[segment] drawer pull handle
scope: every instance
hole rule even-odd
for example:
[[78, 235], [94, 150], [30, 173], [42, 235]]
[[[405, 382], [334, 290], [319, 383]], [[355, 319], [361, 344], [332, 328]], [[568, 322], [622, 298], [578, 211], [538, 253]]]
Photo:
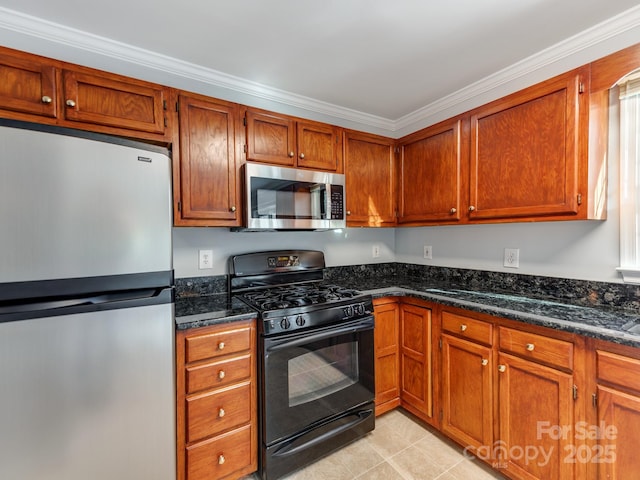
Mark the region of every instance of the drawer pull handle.
[[506, 371], [506, 366], [504, 365], [499, 365], [498, 367], [498, 371], [502, 373]]
[[74, 100], [70, 99], [69, 99], [67, 100], [66, 101], [66, 105], [73, 108], [74, 107], [76, 106], [76, 102]]
[[531, 343], [527, 343], [529, 344], [526, 344], [526, 350], [530, 352], [534, 350], [535, 346], [535, 345]]
[[224, 464], [226, 460], [224, 456], [222, 454], [218, 456], [218, 464], [220, 465]]
[[224, 370], [220, 370], [222, 371], [219, 371], [218, 376], [220, 380], [224, 379], [226, 375], [226, 374]]
[[488, 363], [488, 359], [482, 359], [481, 364], [483, 366], [484, 366], [488, 365], [489, 361]]
[[467, 330], [467, 325], [465, 324], [461, 324], [460, 327], [460, 331], [463, 332]]
[[50, 96], [45, 96], [47, 95], [43, 96], [42, 95], [41, 102], [45, 104], [51, 104], [53, 100]]
[[225, 343], [223, 342], [219, 342], [218, 346], [218, 350], [223, 350], [225, 347]]
[[218, 415], [220, 418], [225, 416], [226, 413], [224, 409], [222, 408], [220, 408], [218, 414]]

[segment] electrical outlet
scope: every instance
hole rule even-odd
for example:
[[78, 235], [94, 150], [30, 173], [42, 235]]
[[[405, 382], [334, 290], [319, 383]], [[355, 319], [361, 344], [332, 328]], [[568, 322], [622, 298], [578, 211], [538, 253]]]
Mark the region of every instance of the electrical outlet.
[[519, 268], [519, 249], [515, 248], [504, 248], [504, 267], [513, 268]]
[[423, 254], [425, 259], [432, 259], [432, 246], [428, 245], [424, 245], [424, 252]]
[[213, 268], [212, 259], [213, 255], [213, 251], [211, 250], [199, 250], [199, 269], [209, 269]]
[[380, 246], [378, 245], [373, 245], [372, 250], [372, 257], [375, 258], [379, 258], [380, 256]]

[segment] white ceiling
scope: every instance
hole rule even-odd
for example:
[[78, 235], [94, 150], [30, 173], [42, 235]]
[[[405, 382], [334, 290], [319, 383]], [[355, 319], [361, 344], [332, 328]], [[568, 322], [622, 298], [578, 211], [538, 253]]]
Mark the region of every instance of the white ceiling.
[[33, 16], [41, 29], [65, 27], [68, 37], [84, 39], [95, 47], [108, 38], [100, 53], [108, 55], [116, 43], [165, 61], [205, 69], [216, 75], [225, 75], [230, 84], [256, 92], [261, 89], [275, 93], [285, 104], [288, 97], [303, 99], [310, 105], [336, 106], [356, 116], [360, 114], [385, 121], [395, 122], [457, 91], [637, 6], [638, 0], [218, 0], [24, 0], [0, 0], [0, 26], [15, 29], [17, 12]]

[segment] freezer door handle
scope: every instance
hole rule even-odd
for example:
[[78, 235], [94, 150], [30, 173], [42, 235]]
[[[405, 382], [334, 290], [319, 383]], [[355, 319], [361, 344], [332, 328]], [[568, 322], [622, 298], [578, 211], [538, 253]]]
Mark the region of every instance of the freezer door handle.
[[63, 299], [46, 299], [25, 303], [10, 302], [0, 305], [0, 322], [7, 321], [34, 318], [40, 314], [44, 316], [51, 316], [63, 313], [75, 313], [83, 311], [102, 310], [125, 307], [139, 306], [160, 303], [169, 303], [173, 301], [173, 290], [171, 286], [161, 288], [132, 290], [80, 297]]

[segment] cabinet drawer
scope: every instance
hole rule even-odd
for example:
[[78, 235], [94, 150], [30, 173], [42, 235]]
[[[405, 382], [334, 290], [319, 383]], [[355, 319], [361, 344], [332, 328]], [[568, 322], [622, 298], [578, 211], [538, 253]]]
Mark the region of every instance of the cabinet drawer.
[[596, 350], [597, 374], [598, 381], [605, 382], [625, 388], [640, 391], [640, 360], [604, 351]]
[[241, 469], [247, 468], [252, 464], [251, 449], [252, 432], [251, 425], [241, 428], [190, 447], [186, 448], [187, 480], [213, 480], [223, 478]]
[[489, 323], [482, 321], [448, 312], [442, 312], [442, 326], [443, 330], [462, 337], [471, 340], [489, 345], [492, 343], [492, 332], [493, 326]]
[[573, 343], [527, 332], [524, 332], [504, 327], [499, 327], [499, 340], [500, 350], [512, 353], [522, 357], [566, 369], [573, 370]]
[[250, 327], [247, 326], [242, 328], [230, 330], [223, 330], [206, 334], [188, 337], [186, 339], [186, 361], [187, 363], [239, 352], [248, 351], [251, 346], [251, 338]]
[[216, 388], [232, 384], [250, 377], [252, 358], [250, 354], [240, 356], [185, 368], [186, 370], [186, 393], [191, 394], [205, 389]]
[[251, 384], [247, 382], [194, 397], [187, 398], [186, 405], [187, 443], [193, 442], [251, 421]]

